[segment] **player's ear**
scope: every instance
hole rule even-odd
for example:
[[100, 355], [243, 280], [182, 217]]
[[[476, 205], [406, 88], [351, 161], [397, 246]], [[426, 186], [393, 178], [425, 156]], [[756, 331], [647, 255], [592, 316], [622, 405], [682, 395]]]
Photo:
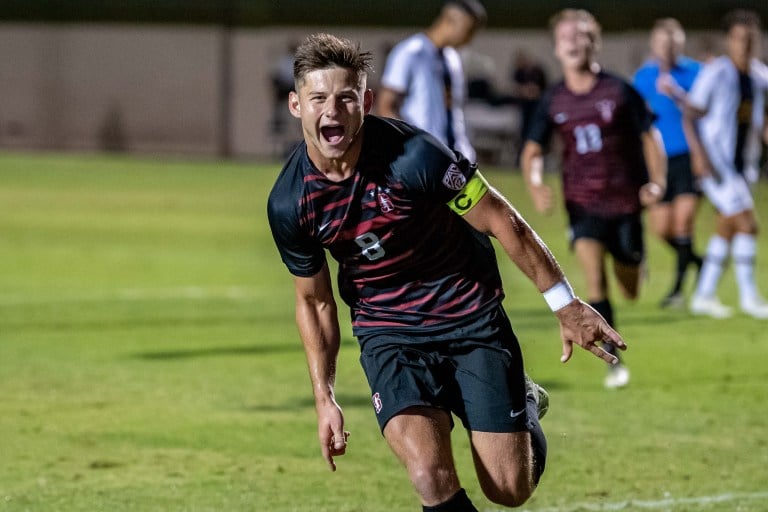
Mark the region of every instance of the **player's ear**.
[[374, 92], [370, 89], [366, 89], [364, 93], [364, 113], [369, 114], [372, 109], [374, 100]]
[[300, 103], [298, 94], [294, 91], [290, 91], [288, 98], [288, 107], [291, 114], [296, 118], [300, 118], [301, 114], [300, 107]]

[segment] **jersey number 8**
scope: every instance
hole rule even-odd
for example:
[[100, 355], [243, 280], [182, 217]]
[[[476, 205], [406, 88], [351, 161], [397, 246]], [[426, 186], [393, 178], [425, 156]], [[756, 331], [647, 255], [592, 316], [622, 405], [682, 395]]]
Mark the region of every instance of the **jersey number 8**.
[[363, 249], [362, 253], [368, 260], [374, 261], [382, 258], [385, 254], [383, 247], [381, 247], [379, 238], [374, 234], [370, 232], [367, 232], [355, 238], [355, 242]]

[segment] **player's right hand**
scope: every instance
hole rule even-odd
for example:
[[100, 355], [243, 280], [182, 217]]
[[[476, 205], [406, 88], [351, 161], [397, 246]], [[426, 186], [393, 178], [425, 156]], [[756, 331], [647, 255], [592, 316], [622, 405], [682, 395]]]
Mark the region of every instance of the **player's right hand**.
[[345, 454], [350, 432], [344, 430], [344, 420], [342, 410], [334, 400], [326, 405], [317, 405], [318, 425], [318, 435], [322, 454], [332, 471], [336, 471], [336, 465], [334, 460], [334, 456], [340, 456]]
[[548, 186], [543, 184], [541, 185], [535, 185], [530, 187], [530, 192], [534, 205], [534, 206], [539, 213], [547, 214], [551, 212], [553, 204], [552, 195], [552, 189]]

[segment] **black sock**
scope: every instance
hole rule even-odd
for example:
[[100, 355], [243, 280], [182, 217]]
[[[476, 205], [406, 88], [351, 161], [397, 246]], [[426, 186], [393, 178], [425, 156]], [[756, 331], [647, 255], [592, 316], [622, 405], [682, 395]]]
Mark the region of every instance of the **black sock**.
[[[607, 298], [597, 302], [590, 302], [589, 305], [599, 313], [601, 314], [606, 321], [611, 327], [615, 328], [613, 309], [610, 302]], [[619, 358], [619, 351], [611, 344], [607, 343], [603, 343], [602, 348], [607, 352]]]
[[451, 498], [447, 501], [435, 506], [423, 506], [423, 511], [426, 512], [479, 512], [478, 511], [471, 502], [464, 489], [462, 488]]
[[680, 292], [687, 268], [693, 262], [697, 267], [701, 266], [702, 258], [695, 254], [693, 250], [692, 239], [688, 236], [676, 237], [668, 242], [674, 249], [677, 256], [676, 277], [673, 289], [670, 293], [675, 294]]
[[541, 476], [545, 469], [547, 450], [547, 445], [546, 438], [538, 420], [538, 407], [534, 398], [530, 395], [527, 399], [527, 407], [528, 417], [527, 428], [530, 433], [534, 460], [534, 472], [533, 477], [534, 483], [538, 485]]

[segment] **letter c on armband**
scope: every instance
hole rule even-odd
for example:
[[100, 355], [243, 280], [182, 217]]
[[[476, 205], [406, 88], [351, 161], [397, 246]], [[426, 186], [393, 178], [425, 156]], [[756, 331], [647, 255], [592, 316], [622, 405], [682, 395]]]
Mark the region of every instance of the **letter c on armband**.
[[462, 216], [472, 209], [485, 194], [488, 190], [488, 185], [485, 179], [478, 171], [472, 177], [466, 184], [458, 194], [448, 202], [449, 208], [458, 214]]

